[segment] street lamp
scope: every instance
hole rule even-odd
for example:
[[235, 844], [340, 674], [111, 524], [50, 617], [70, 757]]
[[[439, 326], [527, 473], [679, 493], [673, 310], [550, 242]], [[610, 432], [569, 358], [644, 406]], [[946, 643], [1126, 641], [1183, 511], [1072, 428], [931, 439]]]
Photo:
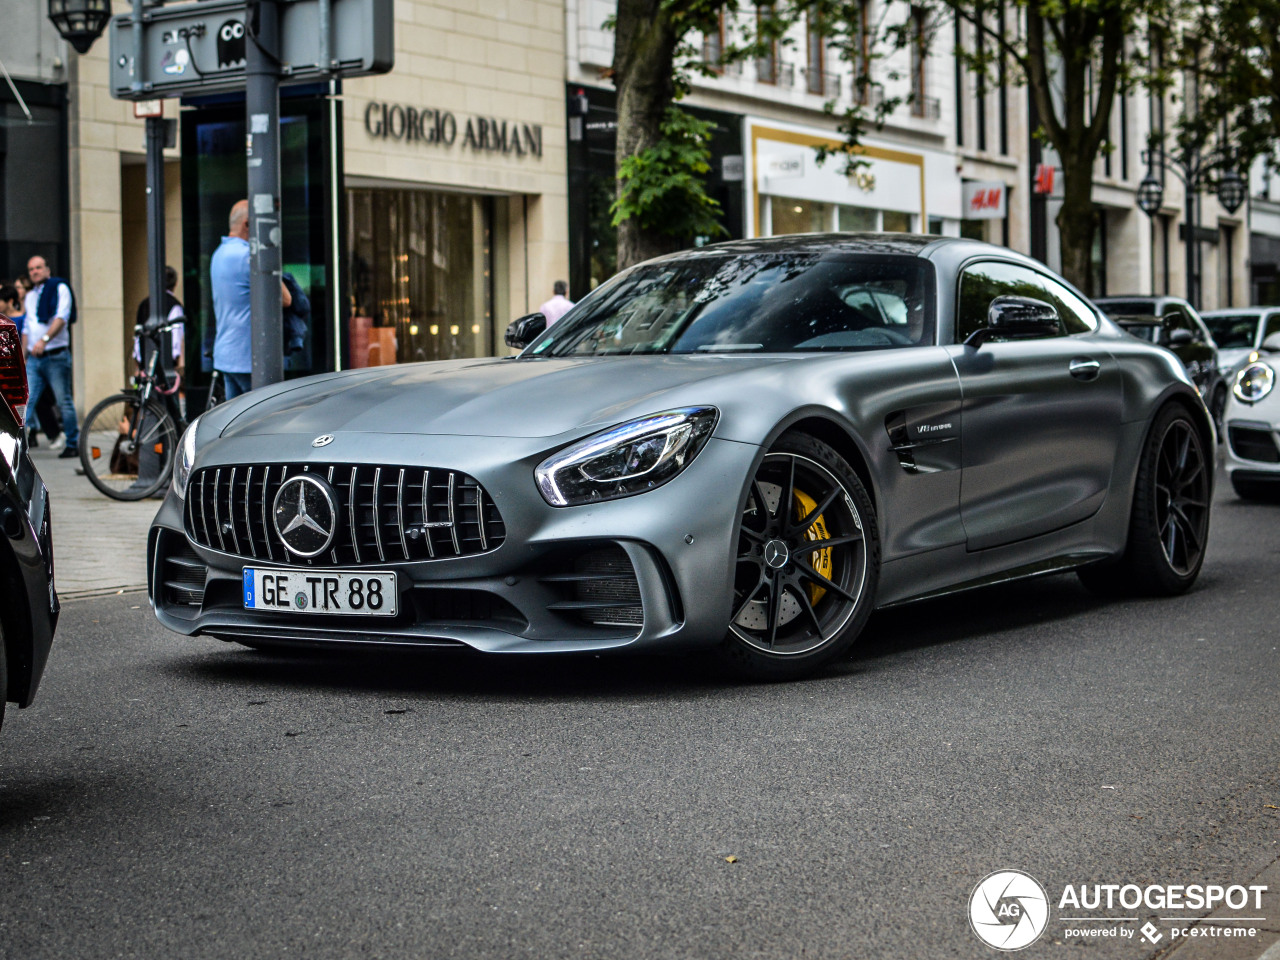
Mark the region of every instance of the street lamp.
[[1136, 202], [1139, 208], [1151, 218], [1157, 213], [1163, 202], [1163, 187], [1150, 170], [1138, 186]]
[[106, 27], [111, 15], [110, 0], [48, 0], [48, 16], [62, 37], [80, 54], [85, 54]]
[[1246, 186], [1240, 175], [1234, 170], [1230, 170], [1222, 176], [1219, 182], [1217, 192], [1220, 203], [1229, 214], [1234, 214], [1244, 201], [1246, 192]]
[[[1150, 217], [1155, 217], [1163, 202], [1163, 187], [1154, 174], [1154, 167], [1158, 165], [1177, 176], [1185, 185], [1186, 203], [1184, 229], [1186, 284], [1186, 298], [1195, 308], [1200, 309], [1198, 266], [1199, 254], [1199, 206], [1197, 202], [1201, 185], [1209, 172], [1210, 163], [1202, 158], [1198, 150], [1189, 148], [1179, 158], [1167, 158], [1163, 151], [1144, 151], [1143, 158], [1148, 163], [1148, 172], [1137, 188], [1136, 205]], [[1217, 194], [1220, 203], [1228, 213], [1234, 214], [1244, 202], [1247, 187], [1236, 170], [1229, 170], [1218, 179]]]

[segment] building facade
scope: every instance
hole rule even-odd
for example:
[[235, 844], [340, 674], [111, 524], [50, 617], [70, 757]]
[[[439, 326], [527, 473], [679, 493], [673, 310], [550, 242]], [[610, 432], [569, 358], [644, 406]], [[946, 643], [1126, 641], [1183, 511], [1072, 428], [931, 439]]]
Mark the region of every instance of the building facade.
[[[285, 359], [288, 377], [337, 368], [506, 353], [501, 334], [510, 318], [535, 310], [568, 273], [568, 229], [564, 102], [564, 8], [558, 0], [512, 0], [491, 4], [395, 0], [396, 64], [389, 75], [281, 90], [283, 262], [310, 297], [312, 312], [305, 344]], [[58, 38], [40, 3], [15, 8], [0, 41], [0, 54], [33, 120], [2, 84], [3, 268], [7, 277], [23, 272], [29, 255], [40, 253], [75, 286], [80, 318], [73, 332], [76, 399], [82, 412], [132, 374], [132, 337], [137, 304], [147, 295], [144, 121], [109, 94], [107, 37], [81, 57]], [[181, 278], [177, 294], [187, 307], [187, 396], [199, 398], [211, 370], [206, 354], [213, 326], [207, 262], [226, 230], [230, 205], [246, 194], [243, 100], [226, 96], [165, 101], [165, 117], [179, 121], [180, 135], [166, 155], [166, 249]]]

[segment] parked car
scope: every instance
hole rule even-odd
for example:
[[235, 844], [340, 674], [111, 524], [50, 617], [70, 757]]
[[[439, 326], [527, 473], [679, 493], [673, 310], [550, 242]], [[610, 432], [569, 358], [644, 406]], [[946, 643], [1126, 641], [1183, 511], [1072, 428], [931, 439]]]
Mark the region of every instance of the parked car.
[[23, 414], [28, 397], [25, 364], [16, 326], [5, 317], [0, 316], [0, 437], [0, 694], [0, 720], [2, 724], [6, 700], [26, 708], [33, 700], [45, 667], [58, 619], [59, 605], [54, 583], [50, 511], [48, 493], [27, 452]]
[[1209, 329], [1219, 350], [1219, 369], [1228, 387], [1234, 382], [1234, 373], [1253, 351], [1259, 350], [1266, 337], [1280, 331], [1280, 307], [1251, 307], [1209, 311], [1202, 314], [1202, 318]]
[[298, 645], [462, 647], [493, 654], [712, 649], [749, 676], [779, 678], [804, 675], [850, 650], [872, 610], [1011, 578], [1075, 569], [1091, 587], [1168, 595], [1188, 590], [1203, 564], [1213, 480], [1210, 415], [1176, 356], [1125, 334], [1045, 266], [1008, 250], [959, 238], [841, 233], [717, 244], [636, 265], [603, 284], [548, 329], [540, 314], [519, 319], [507, 331], [521, 355], [331, 373], [257, 390], [205, 413], [182, 437], [172, 486], [149, 534], [149, 592], [156, 615], [171, 630], [282, 650]]
[[1212, 334], [1198, 312], [1184, 299], [1167, 296], [1145, 296], [1131, 295], [1098, 298], [1093, 302], [1128, 332], [1140, 338], [1169, 349], [1179, 357], [1208, 406], [1219, 429], [1227, 399], [1228, 386], [1221, 371], [1217, 345]]
[[1280, 367], [1280, 330], [1269, 334], [1257, 350], [1248, 355], [1235, 375], [1231, 397], [1225, 414], [1228, 449], [1226, 468], [1233, 488], [1240, 497], [1247, 499], [1280, 499], [1280, 445], [1276, 442], [1280, 432], [1280, 392], [1275, 391], [1277, 371]]

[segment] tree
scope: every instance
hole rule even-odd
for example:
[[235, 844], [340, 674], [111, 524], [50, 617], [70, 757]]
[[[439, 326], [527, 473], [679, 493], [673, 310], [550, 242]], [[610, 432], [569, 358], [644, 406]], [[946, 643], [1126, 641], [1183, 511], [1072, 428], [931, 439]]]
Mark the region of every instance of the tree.
[[1011, 81], [1025, 83], [1040, 123], [1037, 134], [1056, 151], [1063, 168], [1063, 201], [1056, 220], [1061, 242], [1063, 276], [1083, 289], [1089, 290], [1092, 246], [1095, 226], [1092, 193], [1095, 162], [1107, 147], [1115, 96], [1140, 82], [1157, 82], [1157, 68], [1143, 57], [1126, 56], [1126, 38], [1141, 38], [1152, 28], [1171, 23], [1178, 0], [1014, 0], [1011, 21], [1019, 27], [1013, 32], [1002, 31], [998, 0], [930, 0], [935, 19], [960, 18], [991, 42], [985, 51], [956, 51], [972, 70], [989, 71], [995, 58], [1004, 57], [1013, 67]]

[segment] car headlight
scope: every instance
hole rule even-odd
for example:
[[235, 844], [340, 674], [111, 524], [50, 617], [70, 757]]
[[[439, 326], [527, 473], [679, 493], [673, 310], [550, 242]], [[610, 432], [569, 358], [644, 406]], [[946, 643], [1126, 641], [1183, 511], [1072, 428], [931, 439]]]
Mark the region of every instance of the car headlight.
[[196, 418], [186, 430], [179, 444], [178, 455], [175, 459], [173, 470], [173, 488], [179, 499], [185, 499], [186, 490], [195, 458], [196, 446], [196, 436], [200, 418]]
[[1247, 404], [1257, 403], [1270, 394], [1275, 385], [1276, 374], [1271, 366], [1262, 362], [1252, 362], [1243, 367], [1235, 376], [1233, 391], [1237, 398]]
[[684, 470], [706, 444], [719, 417], [715, 407], [686, 407], [654, 414], [613, 427], [570, 446], [542, 462], [535, 470], [537, 485], [544, 498], [553, 506], [566, 506], [620, 498], [644, 492], [666, 483]]

